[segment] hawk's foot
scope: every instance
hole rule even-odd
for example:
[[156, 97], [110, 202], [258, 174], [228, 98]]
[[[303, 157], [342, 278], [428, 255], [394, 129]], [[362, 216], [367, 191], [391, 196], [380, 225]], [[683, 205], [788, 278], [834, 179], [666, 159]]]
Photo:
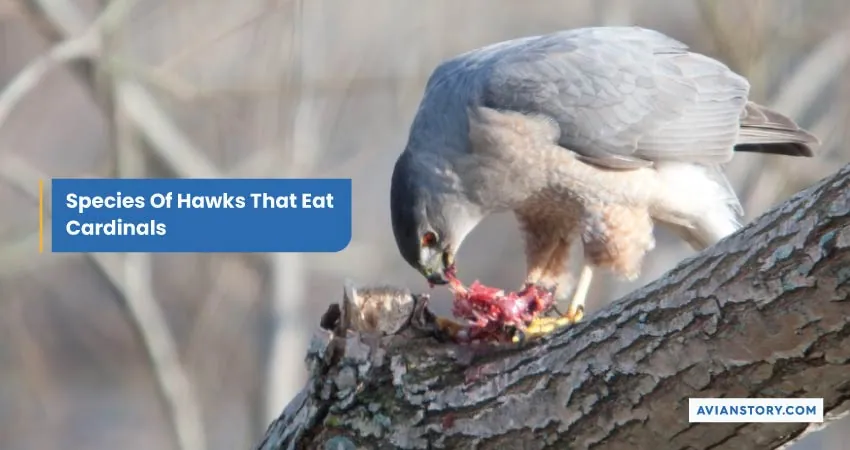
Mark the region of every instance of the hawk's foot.
[[567, 318], [570, 322], [572, 324], [576, 323], [580, 321], [584, 318], [584, 313], [585, 313], [583, 305], [578, 305], [572, 304], [569, 308], [567, 313], [561, 317]]
[[575, 307], [571, 305], [567, 313], [556, 317], [536, 317], [522, 330], [518, 332], [513, 336], [512, 341], [516, 343], [520, 343], [545, 336], [559, 329], [572, 325], [581, 321], [584, 317], [584, 306]]

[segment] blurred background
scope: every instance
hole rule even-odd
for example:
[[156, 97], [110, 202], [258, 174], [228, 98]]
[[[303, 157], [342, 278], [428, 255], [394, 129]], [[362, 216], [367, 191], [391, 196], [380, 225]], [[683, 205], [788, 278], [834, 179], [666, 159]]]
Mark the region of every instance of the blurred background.
[[[327, 304], [340, 299], [345, 277], [361, 284], [389, 283], [424, 292], [426, 284], [398, 255], [388, 223], [389, 176], [432, 68], [444, 58], [499, 40], [581, 26], [635, 24], [655, 28], [725, 62], [752, 80], [752, 98], [797, 119], [824, 141], [817, 158], [809, 160], [740, 154], [727, 169], [751, 219], [850, 161], [847, 126], [850, 122], [850, 3], [837, 0], [714, 1], [490, 0], [113, 0], [0, 0], [0, 257], [0, 450], [125, 448], [190, 450], [251, 448], [304, 382], [304, 349]], [[37, 254], [37, 179], [56, 177], [351, 177], [354, 181], [354, 237], [348, 249], [336, 254], [279, 254], [69, 255]], [[525, 264], [513, 217], [494, 217], [474, 232], [458, 256], [463, 278], [511, 288], [519, 286]], [[657, 277], [693, 252], [661, 230], [643, 277], [635, 283], [614, 282], [603, 275], [595, 278], [588, 303], [595, 310]], [[850, 421], [845, 420], [794, 445], [794, 450], [850, 450]], [[449, 296], [438, 290], [433, 303], [440, 312], [449, 312]]]

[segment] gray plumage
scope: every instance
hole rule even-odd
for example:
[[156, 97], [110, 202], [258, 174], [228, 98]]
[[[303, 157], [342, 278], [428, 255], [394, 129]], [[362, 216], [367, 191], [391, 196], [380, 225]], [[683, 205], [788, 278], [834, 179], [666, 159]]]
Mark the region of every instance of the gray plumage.
[[[808, 157], [817, 139], [785, 116], [749, 101], [749, 82], [721, 62], [690, 51], [686, 45], [655, 31], [634, 27], [603, 27], [577, 29], [498, 43], [451, 58], [438, 66], [430, 77], [406, 147], [395, 166], [391, 183], [391, 217], [396, 240], [404, 259], [421, 271], [424, 257], [434, 262], [434, 252], [455, 252], [466, 234], [488, 213], [511, 210], [530, 220], [522, 211], [545, 210], [544, 198], [566, 223], [575, 215], [581, 216], [552, 236], [570, 240], [580, 227], [598, 229], [581, 235], [586, 245], [606, 229], [587, 211], [612, 205], [647, 211], [654, 220], [669, 225], [696, 248], [705, 248], [736, 229], [743, 209], [720, 167], [731, 160], [735, 150]], [[439, 249], [422, 249], [421, 234], [430, 230], [441, 236]]]

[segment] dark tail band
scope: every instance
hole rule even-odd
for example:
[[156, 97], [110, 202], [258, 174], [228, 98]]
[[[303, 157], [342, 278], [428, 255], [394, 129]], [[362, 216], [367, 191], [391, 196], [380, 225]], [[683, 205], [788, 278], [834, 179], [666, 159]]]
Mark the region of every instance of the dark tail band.
[[810, 157], [815, 156], [812, 148], [820, 143], [816, 136], [801, 128], [791, 119], [766, 107], [749, 101], [741, 115], [741, 127], [737, 144], [735, 150], [741, 152], [753, 152], [802, 157]]

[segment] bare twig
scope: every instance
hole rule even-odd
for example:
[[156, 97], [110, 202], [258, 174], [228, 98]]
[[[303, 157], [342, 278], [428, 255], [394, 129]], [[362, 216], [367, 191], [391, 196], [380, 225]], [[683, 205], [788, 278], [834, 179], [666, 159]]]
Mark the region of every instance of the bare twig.
[[847, 47], [847, 42], [850, 42], [850, 22], [844, 28], [837, 30], [834, 34], [820, 43], [796, 69], [784, 84], [774, 99], [770, 101], [771, 107], [791, 117], [796, 117], [804, 113], [811, 104], [819, 95], [823, 88], [845, 68], [850, 60], [850, 51]]
[[717, 1], [699, 0], [696, 4], [701, 20], [710, 31], [708, 37], [714, 45], [717, 52], [729, 60], [736, 69], [744, 72], [752, 78], [762, 66], [752, 63], [765, 52], [765, 27], [764, 14], [761, 14], [764, 5], [759, 2], [749, 2], [741, 4], [738, 8], [746, 18], [747, 26], [737, 26], [736, 31], [747, 34], [743, 39], [730, 37], [730, 26], [726, 24], [727, 16], [723, 15], [721, 3]]
[[190, 140], [174, 123], [167, 113], [159, 107], [153, 96], [138, 83], [126, 80], [122, 80], [116, 89], [116, 97], [121, 106], [126, 110], [128, 115], [151, 142], [151, 149], [160, 158], [181, 178], [216, 178], [222, 175], [209, 158], [195, 146]]
[[[293, 365], [302, 360], [303, 353], [298, 350], [306, 347], [308, 337], [304, 325], [298, 318], [303, 317], [306, 294], [307, 274], [302, 255], [291, 253], [277, 253], [270, 255], [270, 265], [272, 285], [269, 313], [273, 320], [265, 378], [265, 397], [262, 420], [266, 422], [275, 417], [299, 390], [303, 382], [303, 374], [292, 370]], [[295, 105], [295, 118], [291, 128], [288, 149], [290, 160], [284, 176], [296, 173], [304, 177], [312, 169], [318, 150], [318, 134], [314, 106], [315, 99], [301, 89], [302, 73], [304, 61], [302, 20], [294, 20], [292, 41], [295, 49], [291, 82], [299, 96]], [[301, 19], [304, 4], [302, 0], [294, 0], [292, 4], [292, 16]]]
[[25, 420], [33, 420], [26, 410], [32, 408], [38, 410], [37, 421], [41, 432], [30, 440], [31, 445], [43, 448], [58, 448], [58, 440], [52, 432], [60, 425], [60, 419], [67, 411], [60, 402], [54, 402], [57, 389], [57, 379], [62, 376], [52, 371], [48, 353], [39, 344], [39, 337], [43, 337], [42, 330], [31, 326], [26, 319], [26, 305], [32, 304], [25, 295], [3, 292], [4, 299], [7, 303], [0, 321], [1, 328], [6, 331], [4, 340], [8, 342], [8, 348], [19, 355], [15, 363], [25, 375], [25, 384], [31, 391], [35, 401], [27, 402], [29, 407], [17, 412], [16, 416], [23, 416]]
[[0, 128], [2, 126], [19, 102], [30, 92], [35, 89], [44, 77], [53, 69], [69, 61], [80, 58], [88, 58], [94, 56], [99, 47], [98, 36], [92, 32], [87, 32], [81, 36], [60, 43], [51, 48], [47, 53], [35, 59], [16, 75], [0, 94]]
[[[138, 83], [128, 80], [123, 80], [116, 90], [116, 102], [126, 109], [128, 115], [154, 144], [151, 148], [179, 177], [190, 178], [213, 177], [220, 175], [206, 156], [174, 125], [173, 121], [158, 105], [153, 96]], [[32, 64], [31, 74], [19, 74], [17, 78], [22, 78], [21, 86], [11, 90], [12, 84], [0, 96], [0, 127], [5, 117], [23, 96], [37, 86], [46, 71], [75, 58], [91, 59], [96, 56], [100, 46], [100, 35], [103, 29], [111, 27], [120, 16], [129, 9], [134, 0], [112, 1], [107, 8], [80, 37], [71, 39], [54, 47], [58, 56], [50, 54]], [[78, 18], [82, 16], [75, 6], [64, 0], [27, 0], [32, 20], [43, 25], [39, 28], [48, 36], [66, 36], [78, 27]], [[93, 94], [97, 92], [93, 79], [85, 79], [86, 83]], [[10, 100], [2, 101], [7, 94]], [[106, 64], [108, 70], [112, 65]]]
[[[298, 350], [306, 346], [307, 331], [301, 321], [292, 319], [303, 317], [308, 298], [305, 288], [309, 275], [307, 270], [310, 259], [303, 254], [284, 253], [270, 255], [273, 284], [270, 316], [274, 319], [267, 372], [265, 419], [274, 418], [279, 411], [297, 392], [302, 382], [300, 374], [290, 374], [292, 365], [300, 363], [302, 356]], [[305, 7], [303, 0], [292, 2], [292, 17], [298, 18], [293, 23], [291, 77], [287, 91], [295, 97], [293, 107], [295, 116], [290, 128], [286, 146], [288, 160], [278, 166], [284, 169], [276, 174], [280, 176], [310, 176], [318, 164], [322, 146], [322, 136], [328, 132], [322, 125], [322, 118], [326, 116], [328, 106], [318, 98], [317, 91], [318, 86], [304, 76], [304, 67], [311, 64], [306, 59], [311, 53], [306, 47], [309, 41], [302, 24], [309, 22], [301, 18]], [[379, 263], [372, 250], [355, 242], [349, 245], [349, 251], [360, 251], [371, 264], [363, 264], [374, 268]], [[349, 73], [347, 79], [335, 81], [343, 90], [349, 89], [365, 64], [361, 62]], [[351, 158], [324, 173], [327, 177], [332, 173], [340, 174], [350, 163], [364, 163], [356, 158]], [[319, 270], [326, 273], [331, 272], [331, 267], [323, 266]], [[346, 271], [349, 276], [352, 270], [349, 266]]]
[[[140, 260], [125, 262], [117, 255], [111, 254], [89, 253], [85, 256], [90, 259], [96, 268], [120, 295], [129, 312], [128, 316], [147, 351], [164, 400], [175, 417], [175, 429], [181, 442], [181, 449], [196, 450], [204, 448], [202, 433], [195, 421], [185, 418], [200, 417], [196, 401], [187, 377], [180, 364], [178, 354], [158, 301], [150, 290], [149, 283], [147, 287], [137, 288], [138, 280], [146, 277], [144, 266], [139, 267]], [[36, 185], [28, 180], [21, 180], [17, 178], [5, 178], [36, 200], [38, 194]], [[36, 179], [45, 179], [47, 175], [39, 173], [33, 168], [22, 162], [17, 165], [25, 168], [23, 172]], [[33, 254], [34, 244], [28, 253]], [[131, 288], [134, 294], [127, 294]]]
[[[175, 436], [180, 450], [204, 450], [207, 446], [200, 403], [186, 367], [181, 361], [174, 336], [169, 327], [163, 310], [152, 291], [151, 256], [146, 253], [128, 253], [123, 256], [124, 279], [125, 287], [124, 298], [128, 314], [147, 352], [158, 387], [167, 406]], [[112, 104], [113, 116], [110, 122], [114, 148], [117, 153], [117, 175], [123, 178], [143, 178], [146, 171], [141, 138], [123, 104]], [[104, 42], [108, 55], [118, 53], [116, 34], [108, 30], [104, 35]], [[112, 78], [106, 81], [113, 99], [122, 97], [114, 94], [122, 88], [122, 80]]]
[[[158, 302], [151, 291], [149, 255], [139, 254], [126, 257], [123, 262], [124, 274], [117, 273], [119, 265], [105, 261], [111, 257], [102, 255], [90, 254], [96, 266], [122, 295], [128, 316], [147, 352], [159, 390], [169, 410], [179, 446], [183, 450], [202, 450], [206, 447], [201, 412], [189, 378], [181, 364], [174, 340]], [[120, 22], [131, 1], [118, 0], [112, 2], [82, 36], [59, 44], [20, 73], [14, 82], [0, 94], [0, 123], [24, 95], [35, 87], [49, 69], [74, 58], [84, 58], [102, 60], [100, 53], [104, 35], [108, 41], [116, 24]], [[116, 114], [113, 129], [114, 148], [125, 151], [119, 161], [124, 175], [135, 175], [126, 171], [143, 170], [141, 154], [134, 144], [133, 128], [121, 120], [123, 116], [123, 109], [110, 107]], [[55, 7], [56, 16], [74, 16], [74, 6], [60, 2], [43, 2], [42, 7]], [[48, 178], [39, 173], [35, 179]], [[34, 176], [35, 170], [23, 172]], [[122, 141], [121, 136], [130, 136]]]
[[53, 40], [60, 40], [68, 37], [78, 35], [90, 27], [84, 13], [72, 3], [64, 0], [18, 0], [24, 4], [24, 8], [46, 27], [50, 27], [53, 34]]
[[[126, 255], [123, 262], [124, 297], [128, 311], [128, 315], [135, 324], [135, 328], [144, 344], [152, 365], [152, 371], [168, 407], [179, 445], [180, 450], [202, 450], [206, 448], [205, 437], [200, 404], [189, 376], [180, 360], [176, 346], [163, 312], [151, 290], [151, 263], [149, 254], [135, 253]], [[116, 274], [104, 273], [116, 286]], [[98, 265], [103, 270], [106, 263], [102, 263]]]
[[[47, 53], [37, 58], [20, 71], [0, 94], [0, 128], [18, 103], [30, 92], [37, 87], [44, 77], [52, 70], [76, 59], [94, 59], [99, 57], [101, 46], [101, 33], [104, 28], [112, 26], [121, 15], [130, 8], [135, 0], [118, 0], [111, 3], [78, 37], [69, 37], [53, 46]], [[63, 21], [55, 27], [55, 31], [77, 29], [81, 15], [73, 5], [65, 5], [65, 1], [39, 0], [28, 0], [27, 6], [30, 13], [36, 9], [34, 3], [38, 3], [49, 17], [61, 17]], [[44, 20], [34, 19], [43, 24]], [[73, 34], [69, 32], [62, 37]]]
[[[159, 71], [168, 72], [173, 70], [191, 56], [202, 52], [202, 47], [208, 47], [231, 36], [235, 33], [247, 27], [263, 17], [271, 13], [274, 8], [262, 9], [256, 13], [238, 22], [219, 31], [214, 35], [204, 40], [198, 40], [183, 48], [173, 53], [167, 60], [162, 62], [154, 71]], [[282, 1], [275, 7], [281, 7]]]

